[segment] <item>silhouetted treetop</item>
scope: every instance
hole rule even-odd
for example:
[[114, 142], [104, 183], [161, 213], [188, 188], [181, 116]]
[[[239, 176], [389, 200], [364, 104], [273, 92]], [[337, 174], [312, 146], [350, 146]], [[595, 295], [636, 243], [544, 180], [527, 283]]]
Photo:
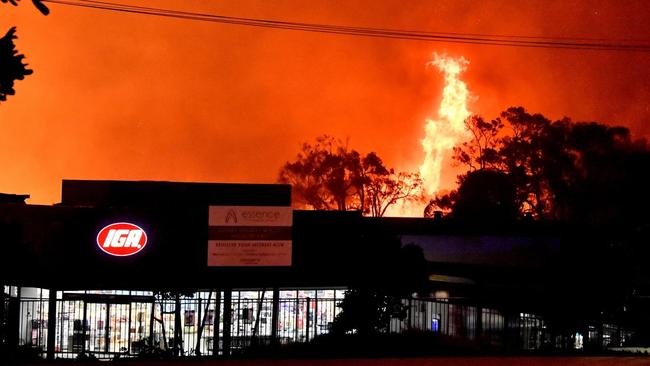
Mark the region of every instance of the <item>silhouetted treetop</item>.
[[[43, 4], [41, 0], [32, 0], [33, 5], [44, 15], [48, 15], [49, 13], [49, 9]], [[14, 6], [17, 6], [20, 1], [21, 0], [0, 0], [2, 3], [6, 4], [8, 3]]]
[[[530, 114], [522, 107], [512, 107], [501, 113], [499, 117], [489, 122], [478, 116], [471, 116], [466, 123], [474, 138], [455, 148], [455, 159], [468, 167], [468, 172], [459, 177], [459, 189], [447, 195], [436, 197], [430, 202], [428, 211], [435, 207], [452, 211], [455, 217], [467, 216], [463, 212], [482, 212], [484, 216], [498, 211], [495, 203], [506, 204], [505, 196], [513, 198], [519, 217], [528, 214], [541, 219], [573, 221], [595, 224], [609, 222], [636, 222], [649, 216], [646, 209], [650, 201], [647, 189], [650, 185], [650, 181], [645, 171], [650, 165], [650, 151], [644, 140], [633, 140], [627, 127], [609, 126], [595, 122], [574, 122], [566, 118], [554, 122], [539, 114]], [[509, 196], [510, 188], [495, 186], [501, 184], [514, 188], [514, 197]], [[495, 183], [497, 179], [504, 179], [500, 184]]]
[[516, 197], [516, 187], [509, 174], [496, 170], [479, 169], [481, 170], [471, 171], [464, 176], [458, 190], [458, 196], [452, 206], [452, 216], [457, 219], [479, 223], [508, 222], [515, 221], [518, 215], [518, 209]]
[[417, 173], [397, 172], [393, 169], [385, 166], [381, 158], [374, 152], [363, 155], [345, 145], [341, 141], [329, 136], [324, 135], [317, 138], [314, 144], [304, 143], [294, 162], [288, 162], [280, 169], [279, 182], [292, 184], [294, 205], [303, 208], [322, 210], [358, 210], [373, 216], [383, 216], [389, 207], [397, 203], [420, 199], [422, 181]]
[[390, 324], [391, 319], [397, 318], [402, 320], [406, 317], [408, 305], [401, 300], [414, 294], [426, 291], [429, 279], [429, 272], [428, 265], [421, 247], [413, 244], [403, 244], [400, 238], [378, 229], [364, 236], [360, 245], [360, 252], [352, 254], [367, 262], [370, 269], [359, 275], [364, 280], [347, 291], [344, 299], [337, 305], [341, 310], [331, 326], [334, 333], [344, 334], [351, 331], [365, 335], [374, 334], [386, 331]]
[[33, 73], [33, 71], [25, 67], [28, 65], [23, 63], [24, 55], [18, 53], [13, 42], [13, 40], [17, 38], [15, 34], [17, 28], [13, 27], [7, 33], [4, 37], [0, 38], [0, 101], [6, 101], [7, 95], [15, 95], [14, 84], [15, 80], [23, 80], [25, 76]]
[[[4, 37], [0, 38], [0, 101], [6, 101], [7, 95], [15, 95], [14, 84], [15, 80], [23, 80], [25, 76], [33, 73], [33, 71], [26, 68], [27, 65], [22, 62], [25, 56], [18, 53], [13, 42], [14, 39], [17, 39], [16, 32], [16, 27], [11, 27]], [[32, 0], [33, 5], [43, 14], [48, 15], [50, 10], [43, 4], [41, 0]], [[16, 7], [20, 0], [0, 0], [4, 4], [10, 4]]]

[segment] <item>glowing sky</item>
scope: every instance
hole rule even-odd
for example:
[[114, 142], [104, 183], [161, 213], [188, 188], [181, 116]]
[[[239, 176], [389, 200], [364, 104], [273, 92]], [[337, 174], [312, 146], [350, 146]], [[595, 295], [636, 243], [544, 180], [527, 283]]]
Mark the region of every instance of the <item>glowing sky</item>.
[[[376, 151], [393, 167], [417, 171], [423, 157], [420, 141], [423, 136], [425, 119], [433, 114], [439, 106], [443, 80], [441, 73], [425, 66], [435, 52], [466, 57], [471, 63], [463, 78], [471, 93], [479, 97], [469, 108], [490, 118], [509, 106], [520, 105], [553, 118], [569, 116], [576, 120], [593, 120], [629, 126], [636, 135], [650, 137], [650, 53], [602, 52], [515, 48], [341, 36], [188, 21], [51, 5], [51, 15], [44, 17], [25, 0], [20, 7], [0, 6], [0, 30], [18, 26], [18, 47], [35, 73], [16, 84], [17, 94], [0, 105], [0, 166], [0, 192], [32, 194], [31, 203], [57, 203], [62, 178], [239, 182], [275, 182], [279, 166], [296, 155], [301, 143], [325, 133], [349, 140], [351, 146], [363, 152]], [[431, 31], [650, 40], [650, 9], [645, 1], [580, 1], [568, 6], [566, 1], [408, 1], [229, 1], [171, 0], [143, 1], [127, 0], [131, 3], [236, 16], [306, 22]]]

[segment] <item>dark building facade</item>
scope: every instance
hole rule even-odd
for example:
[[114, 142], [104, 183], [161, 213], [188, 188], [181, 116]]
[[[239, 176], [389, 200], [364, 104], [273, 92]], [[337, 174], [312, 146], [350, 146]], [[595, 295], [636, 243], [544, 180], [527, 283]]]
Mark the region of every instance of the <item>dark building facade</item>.
[[[172, 349], [179, 354], [228, 355], [255, 342], [303, 342], [330, 331], [346, 289], [364, 287], [379, 288], [400, 277], [400, 268], [385, 258], [395, 240], [420, 247], [425, 258], [428, 281], [424, 289], [405, 300], [409, 307], [408, 317], [391, 321], [390, 332], [413, 328], [526, 349], [537, 349], [549, 343], [557, 343], [541, 315], [552, 284], [546, 271], [554, 265], [565, 233], [558, 225], [523, 223], [501, 227], [461, 224], [432, 219], [364, 218], [357, 212], [291, 211], [291, 191], [288, 185], [275, 185], [63, 180], [61, 203], [49, 206], [23, 204], [24, 196], [10, 196], [0, 204], [0, 232], [3, 238], [0, 277], [3, 286], [2, 333], [3, 348], [30, 347], [39, 349], [46, 358], [70, 358], [85, 352], [101, 357], [132, 356], [152, 347]], [[584, 326], [572, 336], [571, 348], [588, 341], [606, 345], [620, 345], [626, 334], [614, 323], [598, 323]]]

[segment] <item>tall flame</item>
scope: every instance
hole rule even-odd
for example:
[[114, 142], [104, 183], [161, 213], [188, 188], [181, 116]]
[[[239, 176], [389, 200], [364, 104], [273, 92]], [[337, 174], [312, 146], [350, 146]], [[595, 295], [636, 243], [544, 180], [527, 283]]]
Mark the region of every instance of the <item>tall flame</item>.
[[434, 53], [434, 59], [426, 65], [436, 66], [444, 75], [445, 84], [441, 101], [438, 111], [438, 119], [427, 118], [425, 130], [426, 135], [422, 142], [425, 157], [420, 169], [420, 174], [423, 180], [425, 190], [430, 196], [439, 191], [441, 184], [441, 174], [444, 158], [450, 159], [453, 147], [458, 143], [468, 139], [468, 133], [465, 126], [465, 119], [471, 115], [467, 107], [470, 95], [466, 85], [458, 76], [467, 68], [469, 61], [462, 57], [454, 58]]

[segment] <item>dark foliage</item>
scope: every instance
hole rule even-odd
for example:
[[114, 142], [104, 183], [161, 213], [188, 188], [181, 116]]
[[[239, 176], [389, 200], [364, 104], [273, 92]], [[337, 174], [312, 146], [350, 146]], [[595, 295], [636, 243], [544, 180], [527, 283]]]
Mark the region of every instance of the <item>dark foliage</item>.
[[43, 350], [39, 347], [35, 347], [32, 343], [27, 343], [10, 350], [6, 349], [6, 345], [0, 345], [0, 355], [2, 355], [1, 360], [9, 364], [32, 364], [40, 362], [43, 360]]
[[512, 222], [517, 218], [518, 212], [518, 208], [516, 200], [516, 188], [509, 175], [499, 171], [482, 169], [468, 173], [463, 179], [458, 190], [458, 197], [452, 207], [453, 216], [455, 219], [472, 222]]
[[15, 80], [23, 80], [25, 76], [33, 73], [33, 71], [26, 68], [27, 65], [23, 63], [24, 55], [18, 53], [13, 42], [16, 38], [16, 28], [12, 27], [4, 37], [0, 38], [0, 101], [6, 101], [7, 95], [15, 95], [14, 84]]
[[[44, 15], [48, 15], [49, 13], [49, 9], [45, 6], [41, 0], [32, 0], [32, 4]], [[21, 0], [0, 0], [0, 2], [7, 4], [8, 3], [14, 6], [17, 6], [20, 1]]]
[[297, 207], [320, 210], [357, 210], [372, 216], [383, 216], [389, 207], [399, 202], [419, 200], [422, 181], [417, 173], [396, 172], [393, 168], [386, 167], [380, 156], [373, 152], [363, 155], [354, 149], [350, 149], [339, 140], [325, 135], [317, 138], [315, 144], [303, 144], [301, 151], [293, 162], [288, 162], [280, 169], [279, 182], [291, 185], [294, 203]]
[[392, 236], [378, 233], [366, 238], [363, 247], [368, 248], [366, 259], [370, 265], [365, 267], [368, 274], [362, 283], [347, 291], [345, 297], [339, 305], [341, 311], [334, 320], [332, 332], [338, 334], [354, 333], [364, 335], [378, 334], [387, 331], [391, 318], [404, 319], [407, 315], [406, 304], [401, 300], [425, 289], [428, 279], [428, 267], [422, 249], [418, 246], [408, 244], [402, 246], [401, 239]]
[[459, 189], [449, 194], [433, 198], [426, 212], [442, 209], [453, 212], [455, 216], [477, 217], [477, 213], [482, 211], [484, 217], [503, 210], [499, 219], [510, 219], [511, 190], [514, 186], [514, 202], [520, 218], [528, 215], [538, 219], [554, 220], [591, 225], [600, 225], [614, 222], [627, 224], [648, 222], [650, 216], [647, 209], [650, 199], [647, 190], [650, 180], [644, 169], [650, 165], [650, 150], [644, 140], [633, 140], [627, 128], [608, 126], [594, 122], [573, 122], [567, 118], [553, 122], [540, 114], [531, 114], [521, 107], [512, 107], [503, 112], [493, 121], [487, 122], [478, 116], [471, 116], [466, 123], [474, 138], [455, 148], [455, 159], [468, 167], [468, 172], [459, 177]]
[[[33, 70], [25, 68], [28, 65], [23, 63], [24, 55], [17, 52], [13, 39], [17, 39], [16, 32], [16, 27], [11, 27], [4, 37], [0, 38], [0, 101], [6, 101], [8, 95], [15, 95], [14, 84], [15, 80], [23, 80], [25, 76], [33, 74]], [[49, 9], [43, 4], [41, 0], [32, 0], [33, 5], [44, 15], [49, 15]], [[2, 3], [17, 6], [20, 0], [0, 0]]]

